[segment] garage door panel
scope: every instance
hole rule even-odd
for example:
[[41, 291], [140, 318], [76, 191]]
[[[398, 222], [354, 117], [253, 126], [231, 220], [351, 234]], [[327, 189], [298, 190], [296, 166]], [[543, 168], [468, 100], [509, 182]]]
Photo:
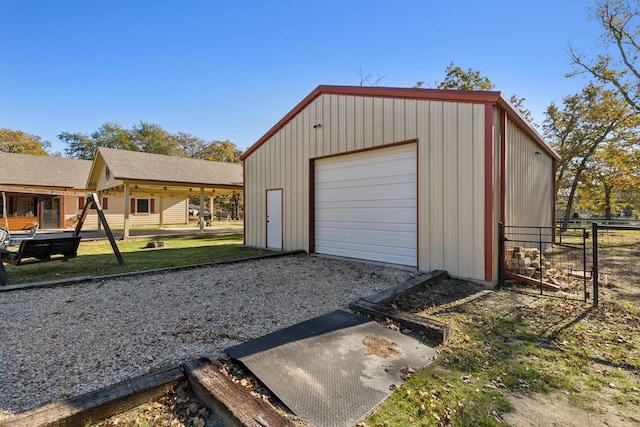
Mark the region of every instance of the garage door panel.
[[[323, 236], [323, 239], [318, 241], [328, 245], [330, 244], [342, 247], [348, 247], [351, 245], [370, 245], [374, 248], [381, 248], [377, 250], [381, 252], [388, 250], [386, 248], [394, 248], [394, 251], [405, 251], [409, 254], [413, 249], [414, 232], [410, 230], [403, 232], [394, 231], [395, 237], [393, 241], [389, 241], [388, 236], [388, 230], [380, 230], [374, 231], [362, 229], [353, 229], [348, 234], [336, 229], [333, 229], [326, 232]], [[316, 244], [319, 244], [317, 239]]]
[[315, 169], [315, 252], [407, 265], [417, 265], [417, 219], [416, 148], [414, 144], [383, 149], [316, 161]]
[[316, 251], [319, 253], [352, 258], [403, 265], [410, 265], [405, 261], [412, 256], [408, 251], [406, 254], [383, 252], [376, 252], [371, 250], [371, 245], [359, 245], [361, 246], [346, 247], [342, 248], [328, 247], [325, 248], [321, 247]]
[[[393, 204], [394, 201], [410, 200], [409, 194], [411, 192], [406, 190], [402, 191], [395, 191], [391, 190], [387, 191], [383, 191], [375, 189], [363, 189], [354, 193], [338, 192], [333, 195], [326, 193], [316, 199], [316, 203], [340, 201], [376, 201], [379, 206]], [[386, 203], [380, 203], [380, 199], [384, 199]]]
[[320, 183], [316, 183], [316, 189], [336, 189], [360, 187], [381, 186], [386, 186], [401, 185], [413, 181], [413, 174], [402, 173], [404, 174], [400, 174], [391, 176], [377, 176], [369, 178], [355, 179], [346, 179], [339, 181], [335, 180], [334, 176], [332, 181], [320, 181]]
[[376, 212], [366, 211], [362, 212], [357, 218], [354, 218], [352, 213], [334, 210], [330, 210], [317, 213], [316, 218], [316, 226], [323, 224], [327, 227], [331, 225], [327, 223], [339, 223], [334, 225], [338, 227], [340, 222], [355, 223], [365, 223], [370, 225], [374, 230], [377, 223], [397, 224], [398, 227], [408, 224], [415, 226], [411, 221], [416, 215], [410, 212], [399, 212], [396, 208], [384, 210], [379, 208]]
[[[348, 209], [352, 207], [374, 209], [381, 208], [378, 200], [366, 199], [359, 200], [351, 199], [349, 200], [322, 200], [322, 207], [317, 209], [317, 212], [322, 212], [326, 210], [344, 209]], [[404, 198], [402, 199], [394, 199], [394, 206], [400, 208], [416, 208], [416, 200]], [[386, 209], [394, 209], [392, 208], [383, 208]]]
[[[395, 163], [396, 160], [407, 159], [405, 160], [415, 159], [415, 144], [412, 149], [405, 149], [410, 146], [408, 145], [404, 147], [397, 147], [377, 150], [373, 150], [353, 155], [339, 156], [328, 159], [327, 163], [324, 167], [325, 170], [339, 169], [347, 167], [360, 166], [363, 164], [368, 164], [372, 165], [379, 164]], [[387, 151], [384, 157], [379, 156], [380, 151]]]

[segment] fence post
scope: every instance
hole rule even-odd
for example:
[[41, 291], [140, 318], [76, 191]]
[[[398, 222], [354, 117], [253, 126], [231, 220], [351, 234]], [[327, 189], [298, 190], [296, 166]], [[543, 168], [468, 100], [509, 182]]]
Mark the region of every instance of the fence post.
[[597, 307], [599, 302], [599, 298], [598, 291], [599, 283], [598, 260], [598, 226], [596, 222], [592, 222], [592, 236], [593, 247], [592, 251], [593, 255], [593, 264], [592, 268], [593, 280], [593, 304]]
[[587, 287], [587, 263], [586, 265], [587, 259], [587, 253], [586, 255], [587, 247], [586, 249], [587, 241], [589, 237], [589, 233], [586, 229], [582, 229], [583, 235], [582, 249], [583, 259], [583, 293], [584, 297], [583, 300], [586, 304], [588, 298]]
[[505, 267], [504, 250], [504, 226], [502, 222], [499, 222], [499, 248], [498, 246], [499, 254], [499, 260], [498, 283], [498, 289], [502, 289], [504, 282]]

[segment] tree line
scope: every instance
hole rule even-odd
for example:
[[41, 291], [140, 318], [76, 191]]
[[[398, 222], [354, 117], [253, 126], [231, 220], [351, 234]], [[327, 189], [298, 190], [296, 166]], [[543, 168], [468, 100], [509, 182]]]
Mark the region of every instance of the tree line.
[[[65, 144], [64, 153], [66, 157], [79, 159], [92, 160], [98, 147], [104, 147], [197, 159], [223, 162], [240, 163], [241, 150], [231, 141], [206, 141], [198, 137], [180, 132], [172, 134], [164, 130], [159, 125], [142, 121], [129, 129], [123, 128], [120, 124], [113, 122], [106, 122], [95, 131], [89, 134], [74, 132], [63, 132], [58, 135], [58, 139]], [[51, 147], [50, 142], [44, 141], [38, 136], [32, 135], [20, 130], [0, 129], [0, 151], [5, 152], [38, 155], [51, 155], [47, 150]], [[53, 155], [62, 155], [60, 152]]]

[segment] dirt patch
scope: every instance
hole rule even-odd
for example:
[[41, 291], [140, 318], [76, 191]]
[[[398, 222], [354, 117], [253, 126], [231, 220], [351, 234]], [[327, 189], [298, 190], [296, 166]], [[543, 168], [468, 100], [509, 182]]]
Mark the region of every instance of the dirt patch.
[[610, 405], [605, 402], [600, 404], [596, 409], [588, 410], [579, 408], [571, 404], [568, 400], [568, 395], [560, 392], [546, 394], [538, 394], [531, 396], [513, 393], [508, 393], [507, 396], [514, 408], [514, 411], [502, 414], [504, 421], [518, 427], [537, 427], [542, 425], [552, 427], [615, 426], [632, 426], [629, 416], [622, 408]]
[[383, 338], [370, 335], [366, 335], [362, 340], [362, 344], [366, 346], [365, 356], [373, 355], [385, 359], [400, 356], [401, 352], [399, 351], [395, 342]]
[[107, 427], [134, 426], [144, 425], [170, 427], [192, 426], [197, 427], [211, 427], [216, 425], [207, 408], [203, 405], [189, 386], [187, 381], [183, 381], [178, 387], [169, 389], [167, 395], [159, 399], [146, 403], [126, 412], [96, 423], [87, 420], [84, 426]]
[[463, 300], [488, 289], [482, 285], [453, 278], [447, 277], [437, 281], [433, 284], [421, 287], [416, 289], [412, 292], [392, 301], [391, 304], [394, 308], [413, 313], [428, 313], [442, 310], [452, 304], [456, 304]]

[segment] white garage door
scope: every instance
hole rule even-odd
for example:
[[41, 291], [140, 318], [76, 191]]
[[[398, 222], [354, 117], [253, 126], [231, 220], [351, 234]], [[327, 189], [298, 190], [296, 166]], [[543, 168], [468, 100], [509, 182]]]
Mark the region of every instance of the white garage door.
[[317, 160], [315, 164], [315, 252], [319, 253], [413, 266], [417, 266], [417, 223], [416, 144], [407, 144], [400, 146]]

